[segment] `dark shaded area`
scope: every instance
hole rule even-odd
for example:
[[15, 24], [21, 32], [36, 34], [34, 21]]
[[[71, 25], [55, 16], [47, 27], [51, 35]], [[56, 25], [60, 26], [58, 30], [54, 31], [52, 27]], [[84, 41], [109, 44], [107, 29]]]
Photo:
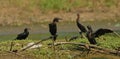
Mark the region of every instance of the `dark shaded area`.
[[78, 36], [74, 36], [70, 38], [69, 41], [70, 41], [74, 40], [78, 38]]

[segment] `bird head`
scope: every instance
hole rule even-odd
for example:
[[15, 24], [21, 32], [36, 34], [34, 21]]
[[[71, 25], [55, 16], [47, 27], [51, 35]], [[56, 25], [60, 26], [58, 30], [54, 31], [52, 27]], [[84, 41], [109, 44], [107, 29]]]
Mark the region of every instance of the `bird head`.
[[88, 24], [87, 29], [92, 32], [93, 31], [91, 26], [89, 25]]
[[29, 28], [25, 28], [24, 31], [25, 32], [31, 29]]
[[63, 20], [61, 18], [55, 17], [53, 20], [53, 22], [59, 22], [59, 20]]

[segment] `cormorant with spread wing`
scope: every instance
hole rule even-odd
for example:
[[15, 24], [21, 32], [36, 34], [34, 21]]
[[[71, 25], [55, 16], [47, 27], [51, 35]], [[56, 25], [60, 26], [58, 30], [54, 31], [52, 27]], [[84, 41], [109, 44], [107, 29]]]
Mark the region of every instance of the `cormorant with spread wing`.
[[25, 28], [23, 33], [18, 34], [16, 38], [18, 40], [23, 40], [27, 38], [29, 34], [28, 28]]
[[97, 44], [96, 40], [94, 39], [101, 36], [107, 33], [113, 33], [114, 31], [109, 29], [105, 29], [101, 28], [97, 30], [97, 31], [93, 33], [93, 31], [91, 27], [92, 26], [87, 26], [88, 30], [88, 32], [86, 34], [87, 39], [89, 40], [90, 44]]
[[76, 22], [77, 26], [81, 32], [79, 32], [82, 37], [83, 37], [83, 33], [86, 33], [87, 31], [85, 27], [79, 22], [80, 16], [78, 13], [77, 16]]

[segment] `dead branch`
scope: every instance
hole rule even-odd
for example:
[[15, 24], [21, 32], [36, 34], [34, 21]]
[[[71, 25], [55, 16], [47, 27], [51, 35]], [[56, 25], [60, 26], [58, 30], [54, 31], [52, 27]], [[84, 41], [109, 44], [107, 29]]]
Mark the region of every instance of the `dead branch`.
[[7, 52], [15, 55], [20, 57], [24, 57], [23, 56], [17, 53], [10, 51], [5, 51]]
[[68, 42], [56, 42], [54, 45], [56, 46], [64, 44], [73, 44], [82, 46], [86, 47], [86, 45], [89, 46], [91, 50], [91, 48], [97, 50], [99, 52], [104, 53], [102, 52], [112, 54], [117, 55], [115, 54], [120, 54], [120, 52], [116, 50], [112, 50], [100, 47], [100, 46], [93, 45], [89, 44], [89, 45], [88, 44], [80, 43]]

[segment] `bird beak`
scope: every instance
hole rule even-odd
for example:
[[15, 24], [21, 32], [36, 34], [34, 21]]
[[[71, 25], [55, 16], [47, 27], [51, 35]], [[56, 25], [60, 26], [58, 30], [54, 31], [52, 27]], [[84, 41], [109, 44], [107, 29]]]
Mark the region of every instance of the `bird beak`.
[[62, 18], [59, 18], [58, 21], [59, 23], [59, 20], [62, 20]]

